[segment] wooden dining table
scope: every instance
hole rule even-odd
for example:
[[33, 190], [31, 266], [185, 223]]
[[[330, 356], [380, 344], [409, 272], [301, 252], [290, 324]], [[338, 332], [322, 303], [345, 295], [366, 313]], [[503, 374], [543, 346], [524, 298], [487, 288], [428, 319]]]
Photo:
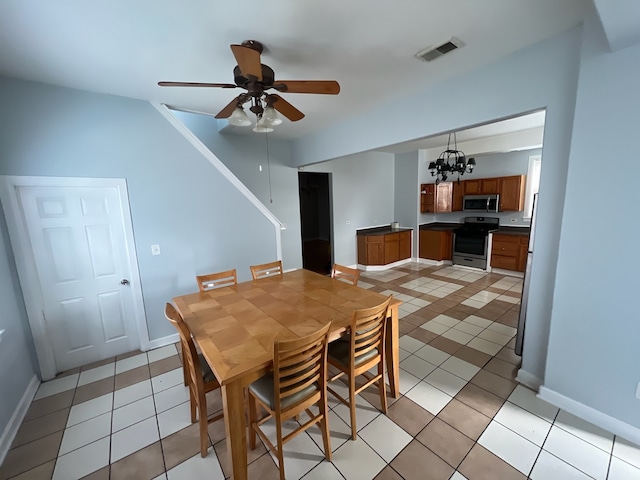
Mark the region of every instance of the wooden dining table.
[[[332, 320], [329, 342], [339, 338], [347, 329], [354, 310], [378, 305], [386, 299], [384, 295], [351, 285], [304, 269], [300, 269], [227, 287], [175, 297], [173, 302], [191, 330], [194, 339], [221, 385], [227, 444], [234, 480], [247, 480], [247, 458], [244, 390], [249, 384], [267, 373], [272, 366], [274, 341], [293, 339], [310, 334]], [[391, 394], [395, 397], [399, 396], [398, 307], [402, 302], [394, 298], [391, 304], [386, 338], [385, 355]]]

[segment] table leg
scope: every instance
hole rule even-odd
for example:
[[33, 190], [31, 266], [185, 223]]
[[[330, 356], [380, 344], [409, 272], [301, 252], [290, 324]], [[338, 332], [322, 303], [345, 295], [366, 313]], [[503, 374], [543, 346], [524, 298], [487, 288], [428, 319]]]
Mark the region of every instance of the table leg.
[[387, 322], [386, 335], [385, 358], [390, 387], [391, 392], [394, 398], [398, 398], [400, 394], [399, 389], [399, 344], [398, 305], [390, 307], [391, 317]]
[[232, 471], [232, 478], [235, 480], [248, 480], [247, 465], [246, 430], [243, 387], [240, 380], [221, 387], [224, 415], [228, 457]]

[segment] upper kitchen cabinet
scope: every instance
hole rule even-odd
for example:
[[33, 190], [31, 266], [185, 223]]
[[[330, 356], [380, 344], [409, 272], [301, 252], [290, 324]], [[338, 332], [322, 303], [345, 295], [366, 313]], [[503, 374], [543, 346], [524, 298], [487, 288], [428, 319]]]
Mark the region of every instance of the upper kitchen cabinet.
[[443, 213], [452, 211], [452, 182], [444, 182], [437, 185], [435, 184], [421, 184], [420, 193], [420, 209], [421, 213]]
[[494, 178], [477, 179], [469, 180], [464, 180], [464, 195], [489, 194], [498, 194], [500, 186], [500, 177]]
[[524, 209], [525, 189], [525, 175], [515, 175], [517, 176], [499, 177], [499, 192], [500, 196], [499, 201], [499, 211], [521, 211]]
[[463, 202], [465, 183], [464, 181], [453, 181], [452, 184], [452, 211], [455, 212], [459, 211], [463, 211]]

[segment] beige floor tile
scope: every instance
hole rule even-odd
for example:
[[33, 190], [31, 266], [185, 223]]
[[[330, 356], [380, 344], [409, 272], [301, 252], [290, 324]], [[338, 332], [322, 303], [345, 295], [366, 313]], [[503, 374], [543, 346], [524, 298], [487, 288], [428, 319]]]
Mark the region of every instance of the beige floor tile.
[[55, 459], [48, 462], [25, 472], [21, 474], [11, 478], [11, 480], [50, 480], [52, 476], [55, 464]]
[[458, 358], [466, 361], [481, 368], [493, 357], [483, 352], [474, 349], [465, 345], [453, 354]]
[[497, 358], [493, 358], [484, 366], [484, 370], [486, 370], [509, 380], [515, 380], [519, 367], [519, 366], [513, 364]]
[[150, 378], [150, 374], [148, 364], [116, 375], [115, 378], [115, 390], [117, 390], [141, 382]]
[[526, 476], [477, 443], [471, 450], [458, 469], [462, 474], [470, 480], [525, 480]]
[[520, 365], [521, 361], [521, 356], [516, 355], [512, 347], [504, 346], [494, 357], [515, 365]]
[[438, 418], [437, 417], [416, 436], [417, 441], [418, 440], [450, 465], [455, 468], [459, 465], [470, 450], [475, 442]]
[[42, 438], [10, 450], [4, 460], [0, 468], [0, 479], [10, 478], [39, 466], [56, 458], [63, 435], [63, 431], [59, 431]]
[[[428, 478], [431, 480], [448, 480], [455, 470], [443, 460], [417, 440], [413, 440], [389, 465], [405, 479], [424, 478]], [[429, 476], [425, 477], [425, 472], [429, 472]]]
[[[108, 465], [103, 468], [92, 473], [82, 478], [82, 480], [110, 480], [111, 465]], [[112, 480], [117, 480], [118, 478], [122, 478], [124, 477], [111, 476]], [[132, 478], [131, 476], [126, 478]], [[140, 478], [145, 478], [143, 477], [137, 477]]]
[[112, 392], [114, 391], [114, 377], [112, 376], [77, 388], [73, 401], [73, 405], [76, 405]]
[[504, 402], [505, 400], [471, 383], [469, 383], [456, 395], [456, 399], [465, 404], [491, 418], [496, 414]]
[[12, 444], [12, 448], [17, 447], [59, 431], [64, 430], [67, 420], [70, 408], [65, 408], [30, 421], [23, 422]]
[[472, 383], [504, 399], [508, 398], [516, 386], [516, 383], [486, 370], [480, 370], [471, 380]]
[[[111, 465], [111, 480], [125, 480], [130, 479], [149, 480], [153, 479], [165, 471], [165, 467], [163, 459], [163, 451], [161, 447], [160, 442], [156, 442], [116, 462]], [[167, 452], [165, 449], [165, 459]], [[171, 468], [167, 466], [167, 469]]]
[[[278, 468], [269, 454], [263, 454], [262, 456], [248, 466], [248, 478], [253, 479], [253, 478], [263, 480], [279, 480], [280, 476]], [[224, 470], [226, 462], [221, 460], [220, 463]], [[224, 478], [228, 478], [226, 473]], [[219, 460], [220, 456], [218, 456]]]
[[[249, 464], [249, 471], [251, 471], [251, 465], [266, 456], [276, 469], [276, 475], [279, 475], [277, 468], [271, 459], [266, 448], [258, 436], [256, 442], [256, 447], [253, 451], [249, 447], [249, 440], [247, 434], [247, 461]], [[227, 451], [227, 444], [226, 440], [222, 440], [214, 445], [214, 449], [226, 478], [230, 476], [230, 470]], [[224, 421], [214, 423], [222, 424], [223, 429], [224, 427]], [[267, 462], [266, 466], [267, 470], [270, 470]], [[250, 474], [249, 474], [249, 478], [253, 478]], [[257, 478], [261, 478], [263, 477], [257, 476], [255, 478]]]
[[25, 417], [24, 421], [29, 421], [59, 410], [71, 407], [74, 396], [74, 390], [70, 390], [58, 394], [43, 398], [43, 399], [33, 401], [29, 408]]
[[150, 373], [152, 377], [168, 372], [177, 368], [181, 368], [182, 364], [178, 355], [174, 355], [167, 357], [149, 364]]
[[428, 344], [438, 349], [446, 352], [452, 355], [463, 347], [463, 345], [457, 342], [451, 340], [447, 338], [440, 336]]
[[409, 399], [403, 396], [388, 409], [387, 416], [391, 419], [408, 433], [413, 436], [417, 435], [434, 417], [431, 413], [426, 410]]
[[491, 418], [477, 411], [454, 398], [438, 415], [438, 418], [444, 421], [468, 437], [473, 440], [477, 440], [490, 422]]
[[403, 476], [402, 478], [392, 467], [388, 466], [387, 466], [376, 476], [374, 480], [403, 480]]
[[161, 440], [167, 471], [179, 464], [200, 453], [200, 444], [199, 423], [194, 424], [175, 433]]

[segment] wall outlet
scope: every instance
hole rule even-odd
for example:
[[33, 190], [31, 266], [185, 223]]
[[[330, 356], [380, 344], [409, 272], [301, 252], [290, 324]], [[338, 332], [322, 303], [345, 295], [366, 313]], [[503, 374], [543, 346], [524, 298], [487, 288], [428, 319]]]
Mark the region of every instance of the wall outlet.
[[640, 382], [638, 382], [636, 389], [635, 395], [637, 399], [640, 399]]
[[161, 253], [160, 246], [157, 244], [153, 244], [152, 246], [151, 244], [151, 249], [152, 255], [160, 255]]
[[512, 223], [516, 223], [517, 222], [517, 218], [511, 218], [510, 220]]

